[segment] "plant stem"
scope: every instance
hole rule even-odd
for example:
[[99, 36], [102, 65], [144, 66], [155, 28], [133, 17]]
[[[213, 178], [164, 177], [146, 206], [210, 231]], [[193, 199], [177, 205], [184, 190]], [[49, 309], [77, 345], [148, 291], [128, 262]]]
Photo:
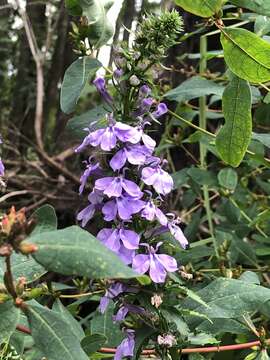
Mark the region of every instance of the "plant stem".
[[[209, 197], [209, 191], [207, 185], [203, 185], [202, 190], [203, 188], [204, 205], [206, 212], [207, 219], [210, 233], [212, 238], [215, 252], [217, 258], [219, 258], [218, 248], [214, 232], [213, 220], [212, 219], [212, 214]], [[205, 36], [201, 36], [200, 41], [200, 66], [199, 70], [201, 75], [207, 71], [207, 39]], [[199, 124], [201, 129], [206, 130], [206, 96], [202, 96], [199, 100]], [[206, 162], [207, 149], [205, 145], [201, 141], [199, 145], [200, 151], [200, 166], [202, 170], [207, 170], [207, 160]]]
[[14, 286], [13, 277], [11, 267], [11, 257], [10, 255], [5, 257], [6, 269], [6, 271], [4, 275], [4, 281], [7, 289], [10, 294], [14, 300], [17, 298], [17, 294]]

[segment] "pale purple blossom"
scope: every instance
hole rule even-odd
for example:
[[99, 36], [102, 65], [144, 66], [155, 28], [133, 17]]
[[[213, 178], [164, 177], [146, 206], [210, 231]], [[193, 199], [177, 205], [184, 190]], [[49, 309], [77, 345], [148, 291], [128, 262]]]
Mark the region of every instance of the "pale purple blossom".
[[115, 282], [107, 289], [105, 294], [102, 298], [101, 296], [99, 307], [98, 306], [99, 311], [103, 314], [106, 310], [109, 304], [110, 300], [114, 299], [116, 297], [120, 294], [126, 291], [129, 288], [124, 284], [119, 282]]
[[173, 188], [173, 180], [171, 176], [165, 171], [162, 169], [160, 165], [155, 165], [157, 166], [149, 167], [145, 167], [142, 171], [142, 176], [141, 178], [143, 182], [147, 185], [152, 185], [156, 192], [160, 194], [165, 195], [171, 192]]
[[130, 329], [126, 329], [125, 332], [127, 336], [126, 337], [117, 348], [114, 358], [114, 360], [120, 360], [124, 358], [125, 357], [132, 357], [134, 352], [135, 342], [135, 331]]
[[155, 140], [153, 139], [148, 135], [144, 133], [143, 128], [141, 125], [134, 128], [133, 129], [133, 135], [129, 140], [130, 143], [135, 144], [139, 143], [142, 139], [142, 141], [146, 147], [146, 148], [152, 152], [153, 152], [154, 148], [155, 148], [156, 144]]
[[90, 160], [92, 160], [90, 157], [89, 162], [86, 162], [86, 168], [80, 178], [80, 182], [81, 184], [79, 188], [79, 194], [82, 194], [88, 179], [91, 175], [96, 174], [101, 170], [99, 163], [94, 163]]
[[5, 170], [4, 164], [3, 163], [0, 157], [0, 176], [4, 176]]
[[166, 334], [163, 336], [159, 335], [157, 339], [159, 345], [170, 348], [171, 347], [175, 345], [176, 345], [177, 342], [175, 336], [174, 336], [171, 334]]
[[124, 304], [124, 305], [120, 307], [117, 313], [113, 317], [113, 321], [116, 322], [120, 322], [124, 320], [129, 312], [131, 313], [138, 314], [144, 314], [145, 312], [145, 311], [142, 307], [131, 304]]
[[114, 155], [110, 161], [110, 165], [111, 167], [114, 171], [119, 170], [126, 164], [126, 161], [133, 165], [142, 165], [146, 162], [146, 157], [152, 153], [146, 146], [138, 144], [133, 145], [127, 144], [126, 146], [121, 149]]
[[158, 220], [161, 225], [166, 226], [168, 222], [168, 220], [166, 216], [155, 204], [151, 198], [149, 201], [147, 201], [141, 213], [141, 216], [149, 221], [151, 221]]
[[188, 241], [185, 236], [181, 229], [177, 224], [178, 224], [181, 222], [179, 218], [168, 221], [167, 226], [172, 236], [179, 242], [182, 247], [183, 248], [185, 249], [189, 246]]
[[120, 197], [123, 193], [124, 190], [130, 197], [139, 198], [141, 198], [143, 195], [138, 185], [132, 181], [126, 179], [122, 176], [117, 176], [119, 177], [107, 177], [96, 180], [95, 185], [95, 189], [97, 189], [103, 191], [103, 193], [109, 197]]
[[138, 234], [131, 230], [125, 229], [121, 227], [117, 229], [104, 228], [97, 234], [97, 238], [108, 248], [114, 252], [127, 264], [131, 264], [135, 254], [135, 249], [138, 249], [139, 243], [140, 238]]
[[168, 255], [164, 254], [157, 254], [157, 252], [162, 243], [161, 242], [156, 245], [156, 248], [155, 248], [147, 244], [141, 244], [148, 248], [148, 254], [139, 254], [134, 257], [132, 265], [133, 269], [140, 274], [144, 274], [148, 271], [151, 278], [155, 283], [164, 283], [166, 278], [167, 272], [174, 272], [178, 269], [176, 260], [172, 257]]
[[151, 91], [151, 89], [148, 85], [144, 84], [146, 85], [142, 85], [139, 90], [139, 98], [148, 97], [146, 96], [150, 95]]
[[100, 146], [102, 150], [107, 151], [114, 149], [117, 143], [117, 140], [120, 140], [122, 142], [127, 142], [132, 140], [136, 134], [136, 129], [126, 124], [119, 122], [115, 122], [110, 117], [109, 122], [109, 126], [105, 128], [99, 129], [89, 133], [84, 139], [81, 145], [78, 146], [75, 150], [75, 152], [80, 152], [90, 145], [94, 147]]
[[117, 216], [117, 215], [123, 220], [130, 220], [133, 214], [135, 214], [141, 211], [145, 204], [145, 202], [141, 200], [130, 197], [125, 195], [111, 200], [105, 203], [105, 204], [102, 208], [102, 212], [106, 221], [110, 221], [114, 220]]
[[103, 196], [101, 192], [96, 190], [94, 190], [89, 194], [88, 199], [90, 203], [90, 204], [79, 212], [77, 216], [77, 220], [82, 222], [82, 227], [85, 227], [87, 223], [91, 220], [94, 215], [95, 211], [100, 208], [101, 204], [103, 200]]
[[158, 118], [162, 116], [168, 112], [168, 109], [166, 104], [164, 103], [160, 103], [157, 107], [157, 108], [151, 115], [155, 118], [157, 119]]
[[100, 94], [106, 103], [107, 102], [108, 104], [112, 104], [113, 99], [112, 98], [110, 94], [108, 92], [106, 88], [105, 78], [97, 77], [93, 82]]

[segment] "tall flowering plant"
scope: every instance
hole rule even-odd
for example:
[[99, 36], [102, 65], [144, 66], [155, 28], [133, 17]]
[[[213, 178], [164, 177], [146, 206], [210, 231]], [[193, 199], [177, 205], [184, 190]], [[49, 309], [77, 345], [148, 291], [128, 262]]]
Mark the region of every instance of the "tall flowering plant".
[[[106, 124], [101, 127], [99, 123], [90, 124], [83, 142], [75, 149], [77, 153], [89, 151], [91, 153], [81, 178], [80, 195], [85, 190], [88, 180], [91, 180], [91, 190], [88, 196], [89, 204], [77, 214], [77, 218], [84, 228], [97, 212], [102, 215], [104, 224], [97, 233], [97, 238], [108, 248], [118, 255], [123, 262], [131, 267], [139, 275], [148, 274], [152, 282], [151, 289], [162, 289], [166, 281], [168, 273], [175, 273], [179, 267], [175, 258], [165, 251], [164, 243], [160, 239], [161, 234], [168, 232], [174, 237], [179, 246], [185, 249], [189, 245], [179, 225], [180, 219], [166, 210], [166, 196], [173, 191], [173, 179], [167, 171], [167, 161], [155, 155], [156, 141], [149, 135], [152, 125], [161, 123], [168, 110], [166, 104], [157, 100], [153, 86], [147, 76], [149, 68], [161, 59], [169, 44], [165, 45], [164, 39], [159, 39], [160, 46], [148, 56], [147, 48], [151, 35], [151, 31], [158, 23], [163, 23], [164, 28], [169, 26], [171, 33], [166, 35], [173, 41], [180, 29], [181, 21], [177, 13], [164, 13], [162, 20], [151, 17], [145, 21], [137, 33], [133, 50], [129, 50], [120, 48], [116, 49], [115, 69], [113, 73], [104, 78], [98, 76], [93, 82], [107, 109]], [[138, 288], [125, 283], [112, 282], [101, 300], [99, 308], [103, 313], [111, 300], [117, 301], [119, 308], [113, 320], [124, 322], [129, 314], [141, 317], [148, 316], [145, 308], [139, 304], [135, 297], [129, 295], [139, 293]], [[129, 328], [125, 327], [126, 337], [117, 349], [115, 360], [127, 356], [132, 356], [135, 342], [135, 323], [128, 322]], [[112, 84], [114, 96], [108, 91], [106, 82]], [[159, 300], [152, 297], [152, 301], [156, 306]]]

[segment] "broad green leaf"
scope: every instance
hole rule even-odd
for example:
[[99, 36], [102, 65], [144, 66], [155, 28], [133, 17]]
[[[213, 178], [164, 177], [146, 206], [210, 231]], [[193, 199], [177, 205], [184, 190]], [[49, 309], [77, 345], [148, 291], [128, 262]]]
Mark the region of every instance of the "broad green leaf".
[[234, 191], [237, 185], [238, 181], [238, 176], [236, 171], [230, 168], [226, 168], [221, 170], [220, 170], [218, 174], [218, 178], [219, 184], [223, 187], [232, 191]]
[[112, 318], [114, 311], [114, 306], [111, 302], [103, 315], [102, 313], [96, 312], [94, 316], [91, 320], [90, 323], [90, 328], [91, 334], [97, 334], [95, 333], [101, 334], [107, 338], [107, 340], [105, 344], [107, 347], [114, 347], [118, 346], [121, 342], [124, 336], [117, 325], [113, 322]]
[[146, 345], [150, 337], [154, 335], [156, 332], [156, 330], [146, 325], [143, 326], [136, 331], [135, 342], [134, 355], [132, 359], [137, 360], [141, 359], [141, 350], [142, 350], [144, 345]]
[[245, 29], [235, 28], [223, 28], [221, 32], [221, 41], [224, 51], [225, 62], [232, 71], [234, 73], [241, 78], [254, 83], [258, 83], [265, 82], [270, 80], [270, 44], [253, 33]]
[[84, 332], [80, 324], [79, 323], [71, 314], [67, 309], [66, 307], [62, 305], [61, 301], [58, 299], [57, 299], [54, 304], [52, 310], [58, 313], [61, 317], [67, 324], [70, 329], [77, 338], [81, 341], [85, 336]]
[[82, 9], [79, 4], [78, 1], [79, 0], [65, 0], [65, 5], [69, 13], [74, 16], [81, 16], [82, 14]]
[[214, 173], [213, 172], [204, 170], [199, 168], [191, 167], [187, 172], [188, 175], [197, 183], [201, 185], [215, 186], [216, 184], [216, 177]]
[[182, 336], [186, 336], [188, 335], [190, 331], [188, 326], [179, 310], [173, 307], [166, 307], [165, 309], [161, 309], [161, 311], [164, 317], [168, 323], [172, 323], [175, 324], [177, 330]]
[[31, 234], [32, 235], [34, 234], [53, 230], [57, 228], [57, 217], [54, 208], [50, 205], [46, 204], [39, 208], [34, 212], [32, 217], [37, 221], [37, 225], [36, 226]]
[[75, 106], [87, 81], [89, 80], [102, 65], [97, 59], [90, 58], [90, 57], [85, 56], [78, 59], [69, 66], [65, 73], [63, 81], [61, 88], [60, 101], [62, 111], [68, 114], [74, 111]]
[[41, 306], [32, 305], [28, 305], [26, 309], [26, 314], [29, 321], [31, 332], [37, 347], [42, 353], [46, 357], [51, 360], [58, 360], [62, 359], [69, 360], [87, 360], [89, 359], [81, 347], [78, 338], [73, 334], [72, 330], [68, 327], [66, 322], [62, 320], [61, 316], [57, 313]]
[[107, 339], [103, 334], [91, 334], [93, 335], [86, 336], [86, 337], [82, 339], [81, 344], [82, 347], [85, 352], [88, 356], [91, 355], [97, 351], [106, 343]]
[[4, 303], [0, 304], [0, 344], [5, 341], [7, 341], [15, 330], [19, 320], [20, 316], [20, 312], [19, 308], [15, 307], [13, 301], [12, 302], [11, 300]]
[[189, 306], [189, 308], [201, 314], [203, 314], [211, 318], [235, 318], [237, 319], [246, 313], [259, 310], [258, 309], [262, 304], [270, 299], [270, 289], [243, 281], [232, 279], [219, 278], [198, 292], [198, 294], [209, 306], [208, 308], [201, 306], [190, 300], [185, 300], [184, 306]]
[[247, 8], [248, 9], [253, 11], [253, 12], [267, 16], [270, 16], [270, 0], [230, 0], [230, 4], [231, 3], [239, 7]]
[[221, 10], [222, 6], [225, 1], [223, 0], [192, 0], [194, 1], [188, 0], [175, 0], [175, 3], [179, 6], [183, 8], [184, 10], [196, 15], [203, 17], [210, 17]]
[[95, 122], [95, 128], [99, 127], [99, 124], [106, 124], [105, 116], [108, 112], [104, 107], [100, 105], [92, 109], [81, 115], [77, 116], [75, 116], [69, 120], [66, 129], [71, 135], [77, 138], [82, 139], [87, 135], [86, 131], [84, 129], [89, 127], [89, 125]]
[[221, 318], [223, 319], [212, 319], [213, 322], [211, 323], [208, 321], [203, 321], [196, 329], [196, 330], [204, 332], [209, 333], [215, 336], [221, 334], [225, 333], [242, 334], [248, 334], [249, 330], [242, 324], [240, 322], [233, 319], [227, 319]]
[[214, 94], [220, 97], [223, 95], [224, 87], [214, 82], [215, 81], [208, 80], [200, 76], [195, 76], [190, 79], [186, 80], [177, 87], [165, 93], [164, 97], [168, 98], [169, 100], [173, 100], [179, 102], [179, 103], [203, 96], [211, 95]]
[[259, 141], [261, 143], [267, 147], [270, 148], [270, 134], [268, 133], [252, 133], [252, 139]]
[[202, 333], [195, 334], [189, 334], [188, 337], [188, 341], [193, 345], [199, 345], [214, 344], [218, 344], [219, 342], [219, 341], [209, 334], [203, 333]]
[[216, 138], [216, 144], [217, 150], [222, 160], [226, 163], [236, 168], [241, 163], [251, 139], [252, 131], [251, 102], [251, 98], [250, 85], [245, 81], [235, 76], [225, 89], [222, 100], [222, 104], [225, 121], [225, 125], [219, 131]]
[[113, 2], [109, 0], [102, 0], [104, 1], [96, 0], [78, 0], [78, 2], [81, 7], [83, 11], [83, 15], [87, 18], [89, 27], [88, 33], [88, 37], [89, 41], [91, 47], [97, 49], [106, 44], [114, 34], [114, 27], [111, 23], [107, 15], [107, 12], [111, 6]]
[[[260, 37], [269, 33], [270, 31], [270, 18], [266, 16], [260, 15], [258, 16], [257, 16], [255, 21], [254, 28], [255, 33]], [[270, 5], [269, 6], [269, 11], [270, 9]], [[269, 3], [270, 4], [270, 0]], [[269, 12], [270, 14], [270, 11]]]
[[246, 271], [238, 278], [242, 281], [245, 281], [250, 283], [260, 285], [260, 280], [257, 274], [251, 271]]
[[65, 229], [37, 234], [29, 238], [29, 241], [38, 245], [38, 251], [33, 254], [34, 259], [48, 270], [60, 273], [66, 275], [80, 275], [95, 279], [108, 278], [132, 278], [138, 275], [130, 268], [123, 263], [113, 252], [108, 249], [98, 240], [91, 234], [77, 226], [73, 226]]

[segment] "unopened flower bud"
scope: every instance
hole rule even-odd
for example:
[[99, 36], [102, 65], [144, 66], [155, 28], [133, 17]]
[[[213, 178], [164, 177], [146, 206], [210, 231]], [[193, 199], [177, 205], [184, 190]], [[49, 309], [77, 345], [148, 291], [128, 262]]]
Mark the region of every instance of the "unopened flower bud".
[[159, 308], [163, 301], [160, 295], [156, 294], [154, 294], [151, 298], [151, 304], [157, 308]]
[[37, 245], [31, 243], [23, 242], [19, 245], [19, 250], [22, 254], [27, 255], [31, 254], [37, 251], [38, 249]]
[[24, 277], [20, 277], [18, 280], [18, 281], [16, 285], [16, 292], [18, 295], [22, 295], [23, 294], [26, 283], [26, 278]]
[[136, 75], [132, 75], [129, 80], [130, 84], [133, 86], [138, 86], [140, 83], [140, 81]]
[[171, 347], [177, 344], [176, 340], [175, 336], [174, 336], [170, 334], [167, 334], [163, 336], [159, 335], [157, 339], [159, 345], [170, 348]]

